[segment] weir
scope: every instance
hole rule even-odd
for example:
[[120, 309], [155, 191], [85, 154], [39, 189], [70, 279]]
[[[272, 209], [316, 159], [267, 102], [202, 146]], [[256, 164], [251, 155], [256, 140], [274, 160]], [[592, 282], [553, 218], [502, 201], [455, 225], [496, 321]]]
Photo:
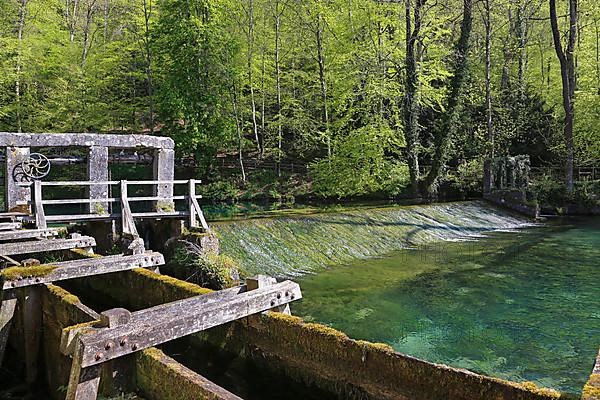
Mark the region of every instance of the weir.
[[[163, 243], [185, 229], [207, 234], [208, 228], [195, 194], [196, 181], [174, 181], [172, 171], [163, 171], [152, 181], [109, 181], [103, 171], [91, 171], [88, 181], [43, 181], [44, 155], [29, 157], [29, 147], [60, 146], [89, 146], [91, 160], [109, 146], [155, 147], [160, 160], [172, 160], [168, 140], [83, 134], [55, 135], [0, 134], [8, 154], [18, 154], [6, 166], [25, 174], [6, 186], [8, 211], [0, 215], [0, 254], [4, 260], [0, 274], [0, 364], [24, 373], [11, 392], [43, 386], [49, 390], [40, 396], [58, 399], [95, 399], [99, 395], [135, 392], [148, 399], [241, 399], [247, 390], [231, 385], [231, 381], [248, 381], [246, 388], [255, 386], [250, 370], [263, 377], [261, 382], [279, 382], [287, 398], [320, 399], [532, 399], [558, 399], [562, 396], [555, 391], [502, 380], [405, 356], [384, 345], [351, 339], [341, 332], [291, 316], [289, 304], [303, 297], [299, 285], [288, 280], [279, 281], [264, 275], [246, 279], [244, 284], [216, 292], [161, 274], [158, 268], [167, 262], [161, 253], [149, 250], [138, 230], [141, 221], [170, 221], [160, 232]], [[105, 223], [118, 232], [122, 253], [114, 255], [99, 255], [94, 249], [103, 237], [88, 225], [88, 236], [49, 225], [57, 223]], [[45, 199], [44, 186], [89, 187], [83, 199]], [[152, 185], [153, 196], [139, 196], [138, 201], [151, 203], [151, 211], [132, 211], [129, 185]], [[228, 365], [224, 373], [205, 376], [202, 365], [211, 353]], [[88, 204], [86, 212], [50, 214], [44, 206]], [[421, 228], [438, 226], [428, 213], [417, 213], [414, 237], [419, 238]], [[199, 357], [191, 360], [170, 349], [180, 346]], [[337, 222], [355, 230], [354, 219], [343, 218]], [[181, 183], [189, 190], [184, 194], [177, 194], [173, 187]], [[183, 200], [186, 209], [178, 212], [173, 204]], [[459, 225], [448, 230], [461, 237]], [[263, 398], [276, 397], [267, 387]], [[112, 185], [120, 189], [109, 194]], [[104, 177], [94, 178], [96, 172]]]

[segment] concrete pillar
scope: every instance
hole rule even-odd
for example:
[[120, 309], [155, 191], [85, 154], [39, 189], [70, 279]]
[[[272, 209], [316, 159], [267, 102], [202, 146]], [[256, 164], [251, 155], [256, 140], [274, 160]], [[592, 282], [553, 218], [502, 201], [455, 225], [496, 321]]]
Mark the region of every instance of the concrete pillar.
[[[89, 148], [87, 163], [87, 172], [88, 180], [93, 182], [108, 181], [109, 177], [108, 147], [98, 146], [93, 146]], [[89, 187], [88, 195], [90, 199], [101, 199], [109, 197], [109, 185], [94, 185]], [[96, 213], [100, 214], [109, 213], [109, 206], [108, 202], [101, 202], [99, 203], [90, 203], [88, 212], [92, 213]]]
[[[170, 181], [174, 180], [174, 150], [170, 149], [158, 149], [154, 152], [153, 175], [153, 179], [161, 181]], [[173, 196], [173, 184], [161, 184], [154, 187], [154, 196], [169, 199]], [[172, 200], [167, 200], [165, 201], [157, 201], [155, 204], [156, 211], [174, 211], [174, 205]]]
[[20, 187], [18, 184], [24, 176], [22, 170], [21, 162], [30, 155], [30, 149], [27, 147], [6, 147], [6, 154], [5, 189], [5, 206], [7, 211], [18, 211], [30, 213], [31, 191], [31, 187]]

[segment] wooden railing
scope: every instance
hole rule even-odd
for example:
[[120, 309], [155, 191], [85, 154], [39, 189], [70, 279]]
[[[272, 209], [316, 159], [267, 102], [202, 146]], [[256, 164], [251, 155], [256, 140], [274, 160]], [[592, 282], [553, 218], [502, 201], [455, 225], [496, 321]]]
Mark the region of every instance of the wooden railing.
[[[102, 181], [98, 182], [84, 181], [33, 181], [33, 209], [36, 224], [39, 229], [46, 229], [48, 222], [72, 222], [77, 221], [121, 219], [123, 232], [134, 237], [139, 237], [135, 225], [135, 219], [146, 218], [164, 218], [168, 217], [185, 218], [191, 228], [202, 228], [209, 232], [209, 227], [205, 219], [198, 201], [202, 196], [196, 194], [196, 187], [201, 181], [193, 179], [189, 180], [150, 181]], [[88, 189], [99, 186], [106, 188], [106, 196], [96, 194], [83, 198], [55, 199], [44, 199], [44, 188], [51, 187], [79, 187]], [[129, 186], [156, 186], [167, 186], [172, 193], [174, 187], [185, 185], [188, 193], [181, 195], [130, 196]], [[47, 215], [45, 206], [81, 205], [82, 204], [89, 204], [89, 213], [83, 214], [57, 214]], [[130, 204], [135, 202], [153, 202], [152, 211], [138, 212], [132, 212]], [[175, 201], [187, 200], [185, 210], [176, 212]], [[114, 192], [107, 189], [118, 186], [120, 194], [118, 197], [108, 197], [108, 193]], [[115, 203], [119, 207], [112, 207]]]

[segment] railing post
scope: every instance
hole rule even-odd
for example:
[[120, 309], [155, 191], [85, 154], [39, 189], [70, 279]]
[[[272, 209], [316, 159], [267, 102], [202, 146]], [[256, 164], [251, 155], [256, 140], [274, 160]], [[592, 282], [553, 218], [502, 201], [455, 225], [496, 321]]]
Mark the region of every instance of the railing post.
[[195, 199], [196, 193], [195, 189], [196, 181], [195, 179], [190, 179], [188, 183], [189, 188], [188, 205], [190, 215], [189, 216], [189, 228], [198, 228], [197, 212], [196, 211], [193, 199]]
[[38, 229], [47, 229], [47, 224], [43, 207], [42, 196], [42, 182], [39, 180], [34, 180], [34, 209], [35, 213], [36, 225]]
[[197, 196], [195, 190], [195, 185], [200, 182], [196, 180], [192, 179], [189, 182], [189, 197], [188, 197], [190, 213], [190, 217], [189, 224], [190, 228], [198, 228], [198, 218], [202, 227], [206, 232], [210, 232], [210, 229], [197, 200]]

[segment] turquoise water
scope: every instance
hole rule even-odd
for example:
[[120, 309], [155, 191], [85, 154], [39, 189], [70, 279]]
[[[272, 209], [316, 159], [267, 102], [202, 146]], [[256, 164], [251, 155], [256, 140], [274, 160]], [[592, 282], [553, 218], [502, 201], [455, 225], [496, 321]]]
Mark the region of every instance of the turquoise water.
[[511, 232], [496, 232], [474, 241], [446, 242], [422, 246], [416, 249], [396, 251], [382, 258], [363, 260], [329, 269], [300, 279], [304, 298], [293, 310], [294, 314], [335, 327], [351, 337], [390, 344], [398, 351], [430, 361], [468, 369], [493, 376], [518, 381], [532, 381], [539, 385], [570, 393], [579, 393], [592, 369], [594, 358], [600, 345], [600, 283], [598, 279], [600, 254], [600, 219], [569, 220], [549, 226], [528, 228]]

